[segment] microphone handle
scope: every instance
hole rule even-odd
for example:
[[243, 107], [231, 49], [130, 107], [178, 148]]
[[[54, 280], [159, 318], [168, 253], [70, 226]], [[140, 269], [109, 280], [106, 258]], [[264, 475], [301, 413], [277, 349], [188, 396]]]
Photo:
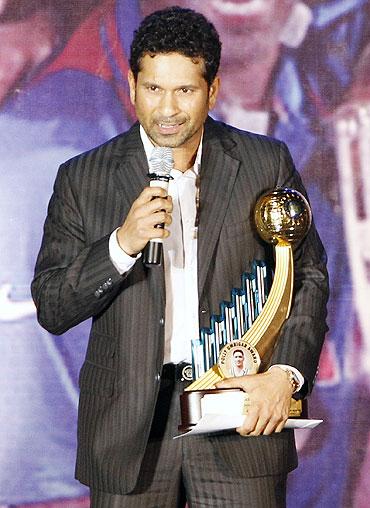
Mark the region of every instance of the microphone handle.
[[[145, 266], [149, 267], [156, 266], [161, 266], [163, 259], [163, 244], [161, 238], [154, 238], [148, 242], [143, 251], [143, 262]], [[150, 187], [160, 187], [168, 191], [168, 183], [171, 178], [170, 176], [159, 176], [154, 173], [149, 174], [150, 180]], [[164, 224], [162, 223], [155, 226], [157, 228], [164, 228]]]

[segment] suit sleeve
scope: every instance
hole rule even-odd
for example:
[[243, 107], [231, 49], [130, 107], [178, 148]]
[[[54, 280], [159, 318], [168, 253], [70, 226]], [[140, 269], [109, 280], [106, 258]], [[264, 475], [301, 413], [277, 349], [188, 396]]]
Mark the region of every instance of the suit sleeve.
[[[326, 320], [326, 306], [329, 294], [328, 277], [326, 266], [326, 254], [313, 222], [306, 237], [294, 250], [294, 289], [292, 307], [289, 318], [284, 324], [270, 364], [279, 363], [294, 366], [302, 373], [307, 383], [301, 395], [311, 391], [317, 371], [317, 367], [322, 346], [327, 329]], [[295, 169], [287, 147], [282, 142], [280, 152], [280, 168], [278, 185], [297, 189], [307, 197], [301, 178]]]
[[84, 222], [76, 197], [76, 189], [73, 189], [66, 166], [62, 165], [59, 170], [49, 205], [42, 243], [36, 265], [34, 279], [31, 286], [32, 295], [37, 308], [38, 319], [41, 325], [53, 334], [60, 334], [86, 319], [96, 315], [106, 308], [120, 289], [124, 279], [115, 268], [109, 257], [109, 234], [94, 242], [87, 245], [84, 229]]

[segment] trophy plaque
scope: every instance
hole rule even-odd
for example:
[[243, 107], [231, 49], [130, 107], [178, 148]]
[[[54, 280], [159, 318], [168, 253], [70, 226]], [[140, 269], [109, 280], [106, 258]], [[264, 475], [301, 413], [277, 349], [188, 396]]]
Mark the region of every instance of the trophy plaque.
[[[277, 188], [261, 196], [255, 205], [254, 216], [257, 231], [263, 240], [274, 245], [275, 257], [274, 277], [269, 291], [269, 276], [266, 264], [262, 261], [253, 261], [251, 273], [243, 273], [241, 288], [232, 288], [230, 302], [220, 302], [220, 315], [211, 315], [210, 328], [201, 328], [199, 339], [192, 340], [193, 381], [180, 397], [181, 411], [181, 424], [178, 429], [183, 432], [191, 429], [201, 419], [203, 402], [213, 396], [228, 393], [230, 397], [242, 395], [241, 414], [246, 414], [248, 407], [248, 396], [239, 389], [216, 389], [216, 383], [225, 378], [263, 372], [267, 369], [282, 325], [289, 315], [292, 301], [294, 272], [293, 259], [293, 247], [305, 237], [311, 225], [311, 213], [309, 205], [304, 196], [296, 190], [288, 188]], [[292, 398], [289, 417], [297, 418], [306, 416], [306, 408], [302, 401]]]

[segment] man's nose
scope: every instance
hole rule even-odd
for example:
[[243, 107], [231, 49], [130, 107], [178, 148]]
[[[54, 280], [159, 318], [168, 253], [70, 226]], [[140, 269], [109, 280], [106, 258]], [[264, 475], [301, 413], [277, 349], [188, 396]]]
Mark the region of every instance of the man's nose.
[[178, 113], [178, 106], [176, 98], [173, 93], [169, 92], [166, 92], [162, 97], [162, 99], [160, 105], [160, 113], [165, 117], [170, 117]]

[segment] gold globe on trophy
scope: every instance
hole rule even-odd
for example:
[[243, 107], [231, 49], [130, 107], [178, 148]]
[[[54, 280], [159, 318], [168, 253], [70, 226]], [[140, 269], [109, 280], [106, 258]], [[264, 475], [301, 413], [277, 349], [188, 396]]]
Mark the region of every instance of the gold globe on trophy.
[[298, 243], [304, 238], [308, 231], [312, 220], [312, 216], [309, 204], [303, 195], [294, 189], [286, 188], [278, 188], [261, 196], [256, 204], [254, 214], [257, 230], [262, 239], [271, 244], [276, 244], [282, 241], [294, 244]]
[[[262, 239], [268, 243], [274, 245], [275, 257], [274, 277], [270, 292], [261, 312], [251, 326], [240, 339], [231, 341], [221, 349], [217, 362], [208, 370], [186, 388], [184, 392], [180, 397], [181, 402], [182, 424], [179, 428], [183, 430], [191, 428], [202, 417], [201, 406], [201, 400], [205, 395], [218, 394], [221, 390], [217, 390], [215, 386], [217, 382], [229, 376], [229, 369], [230, 357], [235, 349], [242, 350], [249, 366], [248, 374], [252, 374], [265, 371], [269, 364], [281, 327], [289, 315], [292, 301], [294, 273], [293, 256], [293, 247], [303, 239], [310, 228], [312, 217], [310, 207], [305, 197], [295, 189], [285, 188], [277, 188], [262, 195], [257, 201], [254, 212], [255, 223], [258, 232]], [[291, 399], [290, 417], [302, 417], [302, 401]]]

